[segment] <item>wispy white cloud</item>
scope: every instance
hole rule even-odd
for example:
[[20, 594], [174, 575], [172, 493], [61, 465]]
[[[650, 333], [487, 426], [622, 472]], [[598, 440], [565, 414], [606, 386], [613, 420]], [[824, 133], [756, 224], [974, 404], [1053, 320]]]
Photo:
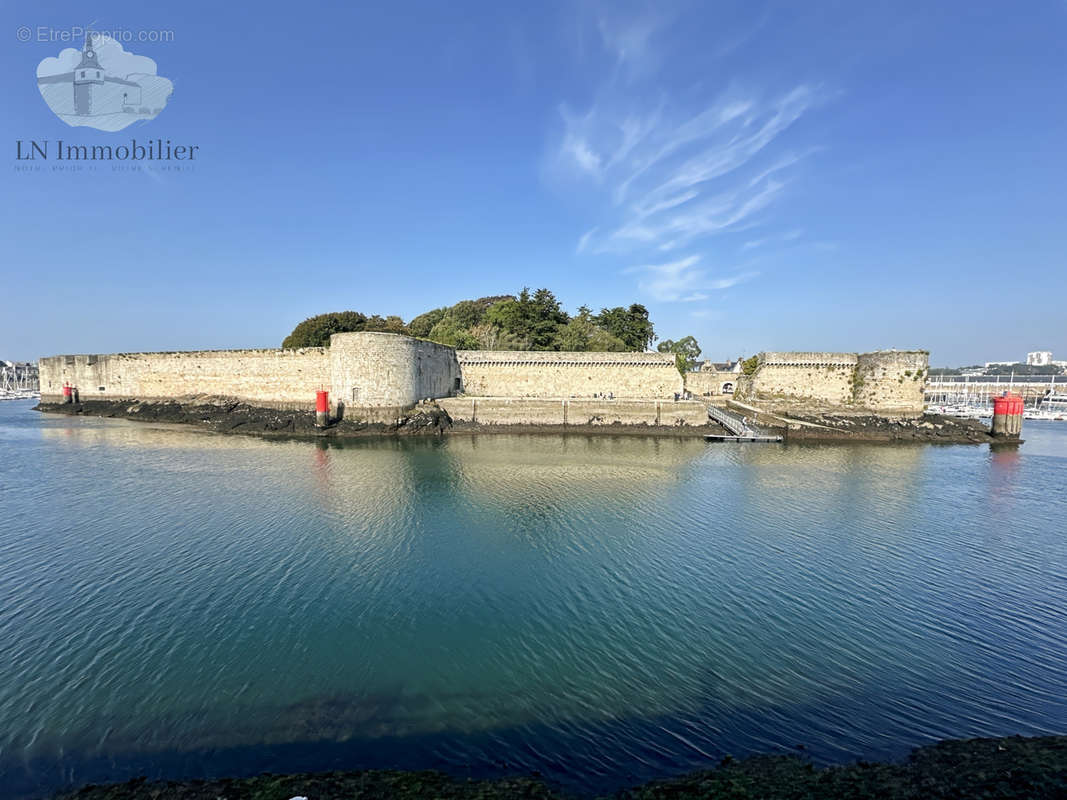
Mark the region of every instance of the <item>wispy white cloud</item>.
[[562, 154], [565, 160], [569, 159], [578, 169], [587, 174], [595, 176], [599, 175], [602, 162], [601, 156], [596, 152], [588, 139], [576, 130], [568, 129], [561, 146]]
[[[571, 180], [590, 182], [605, 199], [595, 224], [577, 242], [576, 253], [611, 253], [644, 257], [653, 262], [627, 271], [641, 274], [640, 286], [655, 299], [681, 301], [707, 298], [709, 292], [752, 277], [754, 273], [738, 273], [734, 278], [713, 280], [698, 263], [713, 237], [765, 225], [773, 220], [772, 211], [795, 179], [798, 163], [817, 150], [797, 148], [785, 134], [824, 99], [821, 88], [802, 83], [777, 92], [760, 91], [735, 84], [694, 103], [692, 90], [674, 95], [665, 88], [671, 81], [658, 79], [643, 87], [620, 79], [617, 67], [605, 80], [586, 109], [560, 106], [560, 133], [550, 162]], [[615, 65], [658, 65], [657, 49], [665, 49], [672, 19], [652, 12], [628, 16], [608, 10], [596, 17], [601, 46]], [[783, 241], [781, 234], [755, 234], [740, 248], [741, 252]], [[654, 263], [654, 253], [685, 253], [666, 263]], [[740, 38], [754, 36], [762, 22]]]
[[579, 240], [576, 249], [576, 253], [580, 253], [584, 251], [591, 237], [595, 235], [598, 229], [595, 227], [583, 233]]
[[649, 264], [627, 268], [623, 273], [639, 275], [638, 287], [654, 299], [663, 302], [694, 302], [708, 299], [712, 291], [727, 289], [756, 277], [758, 273], [750, 271], [719, 278], [711, 278], [707, 271], [698, 265], [701, 259], [700, 255], [691, 255], [678, 260], [660, 264]]
[[607, 6], [597, 17], [597, 26], [603, 48], [614, 58], [616, 66], [626, 69], [633, 75], [649, 71], [658, 63], [659, 53], [652, 47], [652, 40], [674, 21], [674, 14], [664, 7], [651, 5], [637, 14], [621, 14]]
[[667, 119], [669, 108], [654, 108], [645, 116], [629, 113], [617, 119], [597, 106], [580, 115], [561, 109], [565, 129], [559, 148], [559, 161], [577, 176], [592, 177], [605, 186], [615, 207], [608, 207], [607, 222], [598, 226], [598, 235], [585, 241], [583, 248], [592, 252], [619, 250], [619, 242], [643, 243], [666, 251], [708, 236], [734, 229], [778, 199], [788, 182], [781, 176], [808, 154], [787, 153], [753, 171], [747, 167], [818, 101], [817, 92], [802, 85], [771, 101], [726, 96], [677, 125]]
[[774, 244], [785, 244], [797, 241], [804, 235], [804, 229], [796, 228], [780, 234], [758, 238], [744, 242], [738, 250], [743, 253], [758, 248]]
[[766, 9], [759, 19], [745, 28], [725, 34], [723, 38], [713, 49], [714, 55], [718, 58], [725, 58], [741, 48], [754, 38], [757, 33], [763, 28], [770, 16]]

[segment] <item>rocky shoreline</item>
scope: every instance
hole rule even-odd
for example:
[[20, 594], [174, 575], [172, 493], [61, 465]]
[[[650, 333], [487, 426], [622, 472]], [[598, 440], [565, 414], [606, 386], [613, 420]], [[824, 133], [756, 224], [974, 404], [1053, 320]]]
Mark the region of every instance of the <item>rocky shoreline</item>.
[[211, 432], [268, 436], [337, 439], [379, 436], [490, 434], [539, 434], [624, 435], [680, 437], [700, 437], [707, 433], [721, 433], [722, 429], [712, 423], [706, 426], [669, 426], [612, 424], [598, 425], [572, 425], [486, 424], [454, 421], [445, 410], [432, 402], [422, 404], [407, 412], [394, 423], [379, 423], [347, 419], [335, 420], [326, 428], [316, 427], [314, 412], [269, 409], [218, 398], [203, 398], [184, 401], [111, 401], [89, 400], [68, 404], [43, 402], [35, 407], [38, 411], [74, 416], [90, 416], [127, 419], [150, 422], [190, 424]]
[[[35, 410], [50, 413], [127, 419], [150, 422], [190, 424], [206, 431], [266, 436], [338, 439], [374, 436], [505, 434], [556, 434], [682, 437], [687, 438], [726, 433], [718, 424], [669, 426], [608, 424], [590, 425], [489, 424], [454, 421], [446, 411], [433, 402], [421, 404], [391, 423], [370, 422], [353, 419], [334, 420], [327, 428], [316, 427], [313, 411], [278, 410], [254, 406], [235, 400], [206, 397], [180, 401], [86, 400], [74, 404], [40, 403]], [[781, 433], [787, 442], [810, 442], [994, 444], [999, 441], [990, 435], [987, 426], [976, 420], [927, 415], [919, 419], [894, 419], [872, 416], [827, 414], [757, 418], [756, 422], [769, 432]]]
[[242, 402], [217, 398], [197, 398], [184, 401], [111, 401], [89, 400], [69, 404], [41, 402], [35, 410], [72, 416], [89, 416], [126, 419], [146, 422], [188, 424], [211, 432], [245, 434], [265, 436], [326, 437], [350, 437], [408, 434], [438, 434], [451, 427], [452, 423], [446, 412], [435, 406], [417, 408], [394, 424], [372, 423], [359, 420], [339, 420], [324, 428], [316, 427], [314, 411], [277, 410], [255, 406]]
[[[1067, 796], [1067, 735], [1036, 738], [1017, 737], [945, 741], [914, 750], [906, 761], [885, 763], [864, 762], [819, 768], [806, 759], [795, 755], [758, 756], [736, 761], [727, 756], [717, 768], [636, 786], [607, 796], [615, 800], [685, 800], [699, 798], [794, 800], [801, 798], [903, 800], [994, 797], [1023, 800], [1050, 800]], [[151, 782], [139, 779], [120, 784], [91, 786], [55, 795], [53, 800], [289, 800], [296, 797], [325, 800], [445, 798], [459, 800], [502, 800], [506, 798], [543, 798], [547, 800], [565, 800], [575, 797], [548, 785], [537, 776], [475, 780], [454, 778], [439, 772], [373, 771], [282, 775], [264, 775], [252, 778]]]
[[968, 419], [929, 414], [917, 419], [893, 418], [870, 416], [821, 414], [800, 416], [799, 420], [811, 426], [799, 425], [789, 427], [785, 433], [788, 441], [829, 441], [844, 440], [862, 442], [919, 442], [953, 444], [994, 444], [1000, 441], [990, 434], [989, 426], [976, 419]]

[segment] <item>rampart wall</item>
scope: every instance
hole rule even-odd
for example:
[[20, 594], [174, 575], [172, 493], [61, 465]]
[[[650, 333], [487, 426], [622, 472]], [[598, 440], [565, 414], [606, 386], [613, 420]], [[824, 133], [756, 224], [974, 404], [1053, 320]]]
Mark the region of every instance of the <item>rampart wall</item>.
[[924, 351], [879, 351], [859, 354], [854, 389], [855, 402], [858, 406], [889, 412], [900, 410], [920, 415], [924, 405], [924, 387], [928, 369], [929, 354]]
[[[684, 385], [671, 355], [651, 353], [460, 351], [435, 343], [394, 334], [362, 332], [334, 334], [329, 348], [53, 356], [40, 359], [41, 392], [44, 402], [60, 402], [64, 383], [77, 386], [82, 399], [128, 400], [177, 400], [206, 395], [232, 398], [260, 406], [293, 409], [312, 409], [316, 390], [330, 390], [332, 410], [361, 418], [385, 419], [422, 400], [460, 395], [482, 402], [486, 398], [500, 398], [502, 404], [482, 406], [485, 416], [513, 414], [519, 419], [552, 418], [564, 414], [591, 419], [604, 414], [613, 421], [625, 421], [632, 413], [621, 401], [670, 401], [687, 389], [697, 397], [721, 394], [724, 381], [734, 381], [738, 399], [917, 416], [922, 413], [927, 354], [922, 351], [883, 351], [861, 354], [800, 352], [759, 354], [757, 370], [751, 376], [713, 372], [688, 373]], [[632, 418], [651, 424], [675, 424], [649, 421], [650, 408], [664, 409], [663, 403], [634, 407]], [[609, 395], [615, 405], [584, 407], [580, 401], [598, 402]], [[556, 404], [522, 406], [520, 400], [555, 400]]]
[[465, 394], [479, 396], [553, 398], [592, 398], [596, 395], [612, 395], [616, 398], [672, 398], [683, 391], [682, 379], [676, 368], [673, 356], [654, 353], [503, 351], [458, 351], [457, 355], [462, 373], [462, 389]]
[[42, 402], [61, 402], [63, 383], [78, 387], [81, 399], [122, 400], [126, 399], [169, 400], [204, 395], [231, 397], [264, 407], [281, 408], [306, 408], [314, 402], [315, 391], [330, 386], [328, 349], [319, 347], [290, 350], [249, 350], [111, 354], [107, 355], [68, 355], [43, 358], [39, 360]]
[[749, 378], [738, 381], [738, 399], [826, 408], [852, 409], [883, 414], [921, 415], [923, 408], [923, 381], [928, 365], [928, 353], [924, 351], [895, 351], [891, 350], [860, 354], [825, 352], [765, 352], [759, 354], [756, 371]]
[[852, 395], [852, 382], [858, 359], [857, 353], [815, 352], [760, 352], [757, 370], [753, 377], [752, 388], [756, 398], [788, 398], [814, 401], [825, 404], [844, 405], [850, 402]]

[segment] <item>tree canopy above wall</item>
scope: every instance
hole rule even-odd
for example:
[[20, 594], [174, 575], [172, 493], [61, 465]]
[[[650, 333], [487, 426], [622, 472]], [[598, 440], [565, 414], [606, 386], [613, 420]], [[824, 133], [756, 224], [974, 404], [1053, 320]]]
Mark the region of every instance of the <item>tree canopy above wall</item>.
[[583, 305], [573, 317], [563, 310], [553, 292], [544, 287], [535, 291], [524, 288], [517, 296], [505, 295], [485, 297], [427, 311], [406, 323], [398, 316], [368, 316], [354, 311], [332, 312], [311, 317], [298, 324], [281, 345], [286, 349], [329, 345], [330, 335], [341, 332], [378, 331], [406, 334], [463, 349], [569, 351], [645, 351], [657, 338], [646, 307], [635, 302], [628, 307], [602, 308], [598, 315]]

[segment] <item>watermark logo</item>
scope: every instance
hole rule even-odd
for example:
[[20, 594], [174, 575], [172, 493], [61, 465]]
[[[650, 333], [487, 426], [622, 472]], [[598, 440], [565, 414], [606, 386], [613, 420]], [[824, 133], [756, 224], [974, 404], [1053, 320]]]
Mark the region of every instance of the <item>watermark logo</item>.
[[135, 122], [152, 120], [164, 109], [173, 91], [173, 83], [166, 78], [158, 75], [155, 60], [126, 51], [118, 40], [110, 36], [87, 31], [82, 49], [65, 48], [55, 57], [44, 58], [37, 66], [38, 88], [49, 107], [58, 117], [70, 126], [87, 126], [98, 130], [113, 132], [121, 130]]

